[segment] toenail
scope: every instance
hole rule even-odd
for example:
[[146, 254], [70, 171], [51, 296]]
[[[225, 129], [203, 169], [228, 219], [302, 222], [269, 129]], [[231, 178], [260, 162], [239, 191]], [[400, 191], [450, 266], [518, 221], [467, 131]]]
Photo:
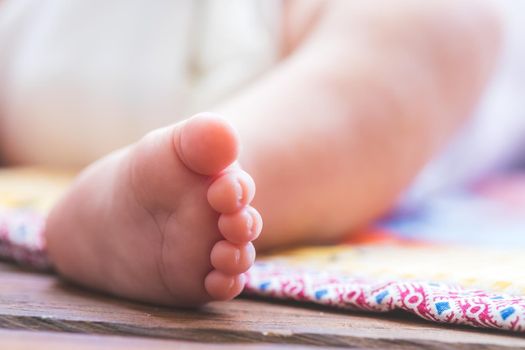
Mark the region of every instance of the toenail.
[[256, 224], [255, 222], [253, 213], [251, 208], [248, 208], [245, 213], [247, 219], [246, 220], [246, 225], [250, 236], [254, 236], [256, 233]]
[[241, 258], [241, 250], [238, 248], [236, 248], [234, 254], [234, 261], [236, 265], [239, 265]]
[[228, 280], [228, 284], [225, 287], [225, 289], [229, 291], [230, 290], [234, 287], [235, 283], [235, 279], [233, 278], [229, 278]]
[[239, 284], [243, 285], [243, 290], [244, 288], [245, 283], [246, 285], [246, 275], [247, 274], [243, 273], [238, 276], [239, 280]]
[[238, 206], [241, 206], [243, 203], [244, 193], [244, 189], [240, 180], [238, 179], [237, 178], [234, 185], [234, 189]]

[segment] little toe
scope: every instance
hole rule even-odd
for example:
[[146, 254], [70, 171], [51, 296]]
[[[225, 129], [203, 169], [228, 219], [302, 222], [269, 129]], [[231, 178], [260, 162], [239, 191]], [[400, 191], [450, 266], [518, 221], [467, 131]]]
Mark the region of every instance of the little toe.
[[224, 119], [216, 115], [209, 113], [201, 113], [187, 120], [180, 130], [180, 132], [174, 141], [180, 157], [186, 166], [195, 172], [204, 175], [213, 175], [217, 174], [223, 170], [237, 159], [240, 147], [239, 138], [234, 128]]
[[249, 174], [241, 170], [235, 170], [233, 171], [229, 171], [223, 174], [210, 185], [207, 195], [208, 201], [212, 208], [219, 213], [230, 214], [235, 213], [247, 205], [253, 200], [255, 193], [255, 183]]
[[219, 230], [223, 236], [225, 238], [229, 241], [236, 244], [242, 244], [256, 239], [259, 235], [262, 229], [262, 219], [257, 210], [252, 207], [248, 206], [233, 214], [223, 214], [219, 217], [218, 224]]
[[205, 284], [205, 288], [207, 292], [213, 300], [222, 301], [230, 300], [234, 298], [241, 293], [244, 287], [245, 283], [245, 277], [243, 274], [232, 276], [227, 275], [217, 270], [212, 270], [206, 277], [204, 282]]
[[228, 275], [236, 275], [247, 271], [254, 263], [256, 253], [253, 244], [250, 242], [242, 246], [235, 245], [225, 240], [223, 240], [216, 243], [212, 249], [210, 256], [211, 263], [214, 268]]

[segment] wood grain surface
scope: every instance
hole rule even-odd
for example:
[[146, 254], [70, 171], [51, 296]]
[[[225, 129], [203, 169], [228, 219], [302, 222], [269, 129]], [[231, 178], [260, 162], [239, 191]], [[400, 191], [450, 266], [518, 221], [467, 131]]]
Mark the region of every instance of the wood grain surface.
[[[50, 344], [73, 344], [78, 343], [89, 349], [98, 344], [104, 348], [111, 344], [111, 348], [149, 348], [154, 349], [168, 347], [177, 344], [176, 348], [207, 349], [213, 344], [222, 344], [218, 348], [267, 348], [274, 344], [275, 348], [303, 346], [404, 349], [426, 348], [431, 349], [494, 349], [525, 348], [525, 340], [522, 336], [508, 333], [442, 326], [423, 321], [406, 314], [381, 315], [383, 316], [339, 312], [311, 306], [243, 299], [224, 303], [220, 302], [212, 303], [199, 310], [179, 310], [140, 304], [117, 299], [84, 290], [60, 281], [55, 276], [22, 271], [15, 267], [0, 263], [0, 329], [0, 348], [39, 349], [30, 344], [41, 344], [43, 349]], [[166, 339], [177, 339], [174, 344]], [[135, 342], [133, 337], [143, 337]], [[85, 335], [63, 334], [65, 332]], [[48, 348], [62, 348], [58, 346]]]
[[175, 340], [144, 338], [129, 336], [92, 335], [52, 332], [42, 332], [11, 330], [0, 330], [0, 345], [2, 349], [17, 350], [69, 350], [73, 349], [78, 350], [116, 350], [120, 349], [131, 350], [163, 350], [167, 349], [174, 350], [265, 350], [279, 349], [288, 350], [306, 349], [313, 350], [320, 348], [312, 346], [264, 344], [219, 344], [201, 343]]

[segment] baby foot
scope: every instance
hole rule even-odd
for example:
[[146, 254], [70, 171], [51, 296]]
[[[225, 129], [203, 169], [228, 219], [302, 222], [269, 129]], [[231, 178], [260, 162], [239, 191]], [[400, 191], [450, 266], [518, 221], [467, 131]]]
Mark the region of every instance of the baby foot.
[[244, 274], [254, 262], [255, 251], [251, 241], [257, 238], [262, 228], [262, 220], [257, 211], [249, 205], [255, 194], [255, 186], [250, 176], [236, 165], [239, 143], [235, 130], [221, 118], [210, 114], [201, 114], [176, 125], [154, 131], [135, 144], [114, 153], [93, 164], [82, 173], [65, 196], [50, 214], [46, 228], [48, 247], [51, 258], [62, 275], [78, 283], [124, 297], [150, 302], [181, 306], [196, 306], [212, 300], [228, 300], [238, 295], [244, 287]]

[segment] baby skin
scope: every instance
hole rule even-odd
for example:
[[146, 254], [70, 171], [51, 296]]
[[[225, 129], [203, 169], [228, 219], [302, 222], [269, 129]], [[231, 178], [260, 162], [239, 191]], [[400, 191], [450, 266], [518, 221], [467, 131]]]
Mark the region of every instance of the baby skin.
[[[141, 140], [98, 161], [86, 169], [51, 213], [46, 228], [49, 253], [58, 271], [67, 278], [83, 285], [127, 298], [159, 304], [182, 306], [197, 306], [213, 300], [228, 300], [239, 294], [244, 286], [243, 274], [254, 263], [255, 251], [252, 243], [262, 230], [262, 218], [250, 203], [260, 211], [265, 223], [265, 230], [255, 245], [261, 250], [313, 242], [331, 242], [379, 217], [392, 206], [425, 164], [450, 138], [465, 121], [487, 81], [497, 58], [499, 39], [498, 19], [490, 7], [480, 1], [334, 1], [285, 2], [283, 60], [256, 83], [215, 108], [227, 119], [209, 114], [200, 114], [169, 127], [151, 132]], [[253, 178], [258, 188], [257, 198]]]
[[212, 300], [228, 300], [238, 295], [244, 286], [243, 273], [254, 263], [255, 251], [252, 242], [259, 234], [263, 225], [259, 213], [249, 205], [255, 195], [255, 186], [250, 176], [236, 165], [239, 149], [239, 140], [234, 129], [221, 118], [208, 114], [201, 114], [170, 127], [154, 131], [135, 144], [108, 156], [87, 168], [73, 185], [68, 194], [54, 209], [49, 218], [47, 225], [49, 252], [60, 273], [80, 281], [87, 286], [128, 298], [163, 304], [182, 306], [196, 306]]

